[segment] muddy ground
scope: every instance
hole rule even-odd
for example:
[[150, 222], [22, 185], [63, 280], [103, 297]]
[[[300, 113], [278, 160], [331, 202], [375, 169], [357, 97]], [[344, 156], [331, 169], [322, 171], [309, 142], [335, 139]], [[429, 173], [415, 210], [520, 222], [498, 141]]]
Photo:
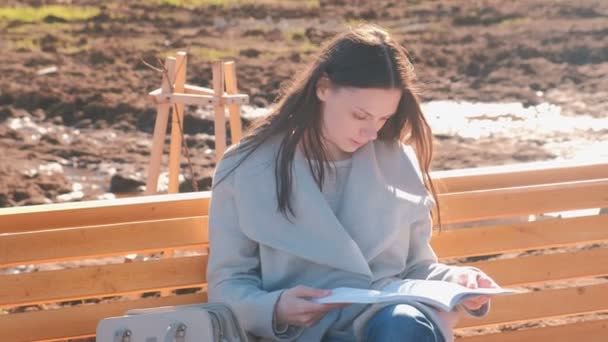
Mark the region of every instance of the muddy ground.
[[[190, 50], [187, 83], [210, 86], [210, 60], [218, 58], [236, 59], [239, 90], [250, 95], [252, 106], [267, 107], [278, 97], [281, 88], [313, 54], [323, 40], [348, 26], [367, 21], [384, 26], [409, 50], [417, 70], [424, 101], [448, 99], [489, 102], [522, 102], [525, 106], [548, 102], [562, 106], [564, 115], [606, 116], [608, 104], [608, 3], [604, 1], [463, 1], [320, 1], [268, 1], [246, 4], [233, 1], [226, 5], [175, 6], [163, 5], [163, 1], [121, 2], [72, 1], [68, 11], [77, 12], [90, 5], [94, 12], [75, 19], [64, 19], [68, 15], [53, 12], [32, 22], [0, 15], [0, 147], [3, 153], [0, 168], [0, 207], [97, 198], [108, 193], [140, 193], [145, 178], [155, 113], [154, 106], [146, 101], [145, 94], [159, 86], [160, 74], [146, 66], [180, 50]], [[442, 135], [438, 140], [434, 169], [441, 169], [551, 159], [555, 155], [544, 150], [542, 141], [532, 145], [515, 140], [469, 139]], [[188, 108], [185, 126], [196, 178], [204, 190], [208, 187], [214, 162], [212, 122], [203, 116], [204, 109]], [[54, 1], [3, 1], [9, 5], [16, 3], [50, 4]], [[191, 188], [187, 180], [181, 188], [185, 192]], [[183, 173], [186, 179], [191, 175], [184, 166]]]
[[[0, 207], [5, 207], [140, 194], [145, 180], [156, 110], [144, 95], [160, 86], [160, 73], [146, 66], [180, 50], [190, 51], [187, 83], [209, 87], [211, 76], [211, 60], [221, 58], [236, 60], [239, 89], [250, 96], [253, 107], [268, 107], [279, 96], [281, 87], [306, 63], [323, 40], [351, 25], [366, 21], [385, 26], [407, 48], [415, 64], [424, 101], [443, 100], [494, 102], [520, 102], [529, 107], [546, 102], [561, 106], [563, 115], [605, 118], [608, 110], [608, 13], [607, 1], [477, 1], [461, 0], [397, 1], [263, 1], [226, 1], [227, 5], [165, 5], [182, 1], [106, 1], [72, 1], [4, 0], [0, 8], [0, 191]], [[437, 134], [434, 169], [448, 169], [551, 159], [557, 156], [547, 149], [545, 140], [506, 139], [502, 137], [467, 138], [455, 135]], [[189, 107], [185, 121], [186, 142], [192, 157], [194, 174], [200, 189], [208, 189], [214, 164], [214, 136], [208, 109]], [[61, 4], [56, 9], [34, 19], [24, 14], [17, 15], [5, 9], [17, 3], [35, 5]], [[190, 174], [183, 159], [181, 191], [191, 191]], [[187, 3], [208, 3], [212, 1], [191, 0]], [[519, 324], [505, 330], [520, 329]], [[606, 317], [597, 313], [592, 319]], [[553, 323], [542, 322], [528, 327]]]

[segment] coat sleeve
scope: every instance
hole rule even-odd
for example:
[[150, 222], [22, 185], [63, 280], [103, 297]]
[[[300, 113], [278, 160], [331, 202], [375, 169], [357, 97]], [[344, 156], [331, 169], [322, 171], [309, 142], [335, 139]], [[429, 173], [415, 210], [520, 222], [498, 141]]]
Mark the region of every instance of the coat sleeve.
[[[430, 215], [425, 218], [414, 222], [411, 228], [410, 246], [408, 258], [406, 263], [407, 267], [400, 278], [405, 279], [416, 279], [439, 280], [455, 282], [462, 272], [475, 271], [482, 272], [481, 270], [471, 267], [453, 266], [440, 263], [430, 244], [430, 240], [432, 233], [432, 221]], [[489, 311], [490, 301], [477, 310], [469, 310], [461, 304], [457, 306], [457, 310], [463, 310], [470, 315], [476, 317], [480, 317], [485, 316]]]
[[[283, 290], [269, 291], [263, 290], [260, 275], [259, 247], [257, 243], [246, 236], [239, 227], [238, 217], [234, 199], [234, 173], [213, 187], [209, 215], [209, 228], [210, 250], [207, 272], [208, 290], [208, 297], [210, 302], [222, 302], [232, 307], [239, 322], [248, 333], [260, 337], [281, 341], [290, 341], [298, 337], [304, 329], [299, 327], [291, 327], [277, 331], [274, 322], [274, 308]], [[214, 180], [223, 177], [225, 166], [220, 163], [214, 176]]]

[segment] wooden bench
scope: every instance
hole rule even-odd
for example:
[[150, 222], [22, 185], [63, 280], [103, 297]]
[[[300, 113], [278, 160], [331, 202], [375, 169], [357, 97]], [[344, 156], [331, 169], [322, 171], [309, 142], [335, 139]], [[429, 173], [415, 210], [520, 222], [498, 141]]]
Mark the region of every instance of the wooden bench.
[[[527, 221], [528, 216], [564, 211], [608, 207], [608, 162], [593, 164], [543, 163], [438, 172], [433, 174], [441, 193], [440, 200], [444, 229], [433, 237], [432, 243], [441, 259], [449, 263], [461, 263], [480, 267], [504, 286], [532, 288], [531, 292], [494, 299], [491, 313], [484, 319], [462, 318], [456, 332], [459, 341], [573, 341], [579, 338], [585, 341], [607, 341], [608, 331], [608, 302], [608, 215], [597, 215], [597, 210], [586, 216], [562, 218], [544, 215], [533, 221]], [[123, 314], [127, 309], [202, 302], [206, 300], [205, 286], [206, 252], [208, 246], [207, 221], [210, 192], [190, 193], [0, 209], [0, 320], [0, 341], [61, 340], [94, 336], [97, 323], [102, 318]], [[595, 313], [595, 317], [567, 321], [563, 324], [546, 326], [546, 320]], [[21, 273], [8, 273], [20, 265], [36, 265], [21, 268]], [[124, 263], [128, 254], [144, 256]]]

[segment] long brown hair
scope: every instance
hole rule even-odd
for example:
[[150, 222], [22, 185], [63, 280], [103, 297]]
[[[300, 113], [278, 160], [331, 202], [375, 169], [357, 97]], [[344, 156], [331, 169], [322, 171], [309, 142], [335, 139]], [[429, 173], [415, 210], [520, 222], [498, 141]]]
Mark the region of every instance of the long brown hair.
[[[269, 115], [254, 124], [238, 147], [228, 153], [244, 153], [244, 157], [213, 186], [218, 184], [224, 179], [270, 137], [277, 135], [282, 135], [277, 159], [275, 163], [276, 192], [278, 200], [278, 209], [287, 217], [288, 212], [295, 217], [290, 200], [292, 188], [292, 167], [296, 148], [300, 142], [317, 185], [321, 188], [328, 159], [321, 128], [321, 105], [316, 92], [317, 83], [321, 77], [327, 77], [334, 86], [340, 86], [365, 88], [402, 89], [402, 95], [396, 111], [378, 132], [377, 139], [388, 141], [400, 141], [413, 146], [417, 156], [425, 185], [431, 192], [437, 204], [437, 194], [429, 174], [433, 151], [431, 130], [422, 112], [416, 91], [414, 69], [404, 48], [392, 39], [387, 32], [378, 26], [366, 24], [338, 35], [324, 44], [317, 56], [293, 82], [281, 96]], [[312, 164], [311, 160], [324, 161]]]

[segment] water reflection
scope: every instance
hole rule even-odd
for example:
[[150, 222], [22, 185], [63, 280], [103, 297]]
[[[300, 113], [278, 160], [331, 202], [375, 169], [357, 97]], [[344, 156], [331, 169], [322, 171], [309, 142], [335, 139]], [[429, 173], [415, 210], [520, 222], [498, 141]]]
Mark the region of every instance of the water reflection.
[[423, 104], [423, 110], [435, 134], [449, 135], [475, 139], [484, 138], [508, 138], [523, 142], [529, 141], [532, 143], [541, 142], [546, 150], [562, 159], [578, 159], [604, 157], [608, 157], [608, 119], [602, 118], [595, 118], [588, 115], [568, 116], [562, 114], [561, 107], [547, 103], [543, 103], [536, 106], [525, 107], [520, 103], [482, 103], [443, 101], [434, 101]]

